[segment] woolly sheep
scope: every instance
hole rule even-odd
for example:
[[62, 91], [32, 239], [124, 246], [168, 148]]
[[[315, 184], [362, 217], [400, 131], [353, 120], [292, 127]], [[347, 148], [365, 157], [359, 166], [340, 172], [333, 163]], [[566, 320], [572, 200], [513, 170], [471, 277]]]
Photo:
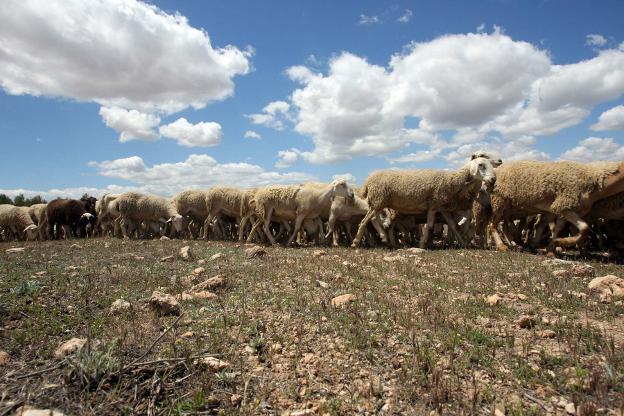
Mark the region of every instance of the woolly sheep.
[[34, 223], [29, 214], [27, 207], [18, 207], [8, 204], [0, 204], [0, 227], [4, 227], [9, 230], [18, 239], [34, 240], [38, 234], [38, 227]]
[[103, 235], [104, 235], [112, 228], [112, 232], [113, 236], [118, 235], [120, 231], [119, 224], [116, 220], [119, 214], [112, 211], [115, 209], [111, 209], [111, 202], [115, 200], [118, 196], [117, 194], [104, 193], [96, 203], [96, 207], [97, 221], [95, 226], [95, 230]]
[[128, 226], [133, 223], [145, 223], [150, 226], [150, 222], [171, 223], [176, 232], [181, 232], [184, 226], [184, 217], [178, 213], [174, 202], [170, 199], [158, 196], [143, 194], [135, 192], [127, 192], [118, 196], [112, 203], [112, 210], [119, 213], [121, 230], [124, 238], [129, 238], [128, 231]]
[[574, 236], [563, 238], [553, 238], [549, 246], [549, 251], [553, 251], [556, 246], [565, 247], [582, 243], [589, 231], [589, 226], [581, 217], [588, 214], [595, 202], [624, 191], [624, 164], [613, 162], [595, 162], [591, 163], [563, 162], [522, 161], [507, 163], [497, 169], [497, 182], [490, 193], [492, 206], [492, 218], [488, 227], [499, 251], [507, 249], [498, 232], [497, 226], [509, 210], [523, 210], [528, 213], [551, 213], [563, 218], [575, 225], [579, 232]]
[[91, 207], [95, 208], [95, 200], [82, 200], [64, 199], [58, 198], [47, 204], [46, 213], [48, 224], [48, 233], [50, 238], [60, 238], [60, 229], [63, 228], [65, 232], [65, 238], [69, 238], [73, 235], [77, 237], [79, 228], [83, 236], [84, 234], [86, 225], [94, 215], [86, 209]]
[[221, 225], [221, 216], [224, 215], [237, 219], [239, 218], [243, 193], [240, 189], [229, 187], [215, 187], [208, 190], [205, 196], [205, 204], [207, 212], [207, 217], [204, 223], [204, 233], [203, 237], [207, 239], [209, 230], [213, 228], [212, 223], [216, 224], [219, 234], [224, 237], [225, 233]]
[[[324, 238], [327, 238], [331, 235], [333, 236], [332, 243], [334, 246], [338, 246], [338, 237], [335, 231], [335, 225], [336, 221], [343, 221], [347, 223], [347, 234], [352, 243], [351, 228], [351, 221], [358, 218], [358, 221], [365, 216], [369, 209], [367, 201], [358, 195], [357, 189], [354, 189], [354, 195], [352, 199], [339, 196], [335, 196], [332, 200], [328, 222], [328, 230]], [[380, 217], [375, 217], [370, 221], [381, 237], [383, 230]]]
[[47, 208], [47, 203], [43, 203], [39, 204], [34, 204], [28, 207], [28, 212], [30, 216], [33, 221], [38, 227], [38, 236], [40, 240], [45, 240], [46, 236], [47, 228], [47, 216], [46, 212]]
[[[366, 198], [370, 208], [360, 225], [352, 246], [358, 247], [368, 222], [384, 208], [391, 208], [401, 213], [408, 214], [418, 214], [427, 213], [427, 222], [420, 243], [421, 249], [427, 246], [430, 232], [433, 226], [436, 213], [441, 212], [449, 225], [459, 237], [454, 221], [448, 213], [458, 200], [464, 200], [469, 194], [466, 190], [474, 190], [473, 199], [484, 181], [490, 187], [497, 181], [494, 169], [489, 159], [479, 157], [470, 161], [463, 167], [456, 171], [434, 170], [387, 170], [375, 172], [368, 177], [363, 187], [362, 196]], [[387, 238], [384, 233], [382, 240], [387, 243]]]
[[[203, 190], [194, 189], [183, 191], [177, 194], [172, 198], [180, 215], [191, 218], [193, 220], [203, 225], [208, 216], [208, 213], [206, 205], [206, 197], [208, 193], [208, 190]], [[195, 237], [189, 228], [191, 236]]]

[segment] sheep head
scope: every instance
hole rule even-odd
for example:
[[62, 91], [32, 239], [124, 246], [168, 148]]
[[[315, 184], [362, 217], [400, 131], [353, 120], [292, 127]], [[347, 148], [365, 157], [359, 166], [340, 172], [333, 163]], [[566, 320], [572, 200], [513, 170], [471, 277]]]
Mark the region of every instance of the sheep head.
[[337, 179], [332, 182], [332, 198], [337, 197], [343, 197], [349, 200], [354, 200], [354, 193], [352, 189], [348, 186], [347, 182], [343, 179]]
[[27, 241], [28, 240], [34, 240], [36, 239], [39, 228], [37, 225], [32, 224], [28, 226], [22, 232], [26, 234]]
[[489, 159], [493, 167], [496, 168], [503, 164], [502, 159], [498, 158], [495, 157], [492, 153], [482, 150], [478, 150], [473, 153], [470, 160], [473, 160], [479, 158], [484, 158]]
[[477, 158], [473, 159], [469, 162], [470, 169], [470, 173], [475, 179], [479, 179], [483, 181], [489, 189], [493, 186], [496, 181], [496, 174], [493, 166], [490, 159], [482, 157]]
[[183, 216], [179, 214], [175, 214], [175, 215], [168, 219], [166, 222], [172, 224], [176, 232], [180, 232], [183, 230], [185, 221]]

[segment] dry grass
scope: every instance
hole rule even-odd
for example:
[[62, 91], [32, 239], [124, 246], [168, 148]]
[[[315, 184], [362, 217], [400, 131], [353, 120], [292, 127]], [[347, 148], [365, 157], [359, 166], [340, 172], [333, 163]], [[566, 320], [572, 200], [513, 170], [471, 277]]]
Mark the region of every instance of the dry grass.
[[[556, 403], [574, 402], [579, 415], [606, 414], [624, 405], [624, 322], [622, 305], [599, 303], [594, 295], [584, 296], [589, 278], [553, 277], [552, 270], [571, 267], [544, 265], [545, 256], [470, 250], [433, 250], [416, 256], [404, 251], [327, 249], [324, 256], [314, 256], [315, 249], [266, 248], [267, 256], [247, 259], [243, 248], [230, 243], [99, 239], [75, 241], [81, 248], [71, 247], [72, 242], [24, 243], [24, 253], [8, 254], [4, 250], [17, 244], [0, 244], [0, 348], [11, 355], [10, 363], [0, 368], [1, 416], [22, 403], [77, 414], [276, 414], [309, 408], [316, 414], [428, 414], [433, 410], [443, 414], [492, 414], [495, 407], [509, 414], [540, 414], [565, 411]], [[199, 281], [218, 274], [226, 278], [226, 286], [216, 290], [217, 300], [181, 301], [184, 315], [139, 363], [128, 366], [144, 354], [176, 317], [158, 317], [146, 308], [146, 300], [155, 288], [176, 295], [193, 284], [186, 279], [202, 260], [220, 252], [226, 257], [202, 264], [206, 271]], [[54, 359], [53, 352], [63, 341], [73, 337], [89, 338], [89, 346], [67, 360]], [[194, 364], [194, 357], [207, 353], [230, 363], [230, 367], [215, 373]], [[188, 243], [196, 254], [193, 261], [160, 262], [161, 257], [173, 254]], [[115, 317], [109, 314], [110, 304], [119, 297], [130, 301], [134, 308]], [[331, 307], [331, 298], [343, 293], [353, 293], [358, 299], [345, 309]], [[598, 274], [624, 275], [623, 265], [591, 263]], [[519, 328], [515, 321], [522, 315], [532, 315], [537, 323], [531, 328]], [[488, 306], [483, 298], [498, 292], [504, 299], [498, 306]], [[545, 330], [555, 331], [551, 338], [545, 337]], [[316, 280], [329, 284], [324, 289]]]

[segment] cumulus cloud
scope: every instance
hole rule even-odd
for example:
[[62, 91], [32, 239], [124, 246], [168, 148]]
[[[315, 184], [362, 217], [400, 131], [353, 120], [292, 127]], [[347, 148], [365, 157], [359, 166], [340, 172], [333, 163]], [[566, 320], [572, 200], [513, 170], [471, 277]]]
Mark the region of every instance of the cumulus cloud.
[[91, 162], [90, 166], [96, 169], [101, 176], [129, 181], [135, 187], [143, 191], [163, 195], [171, 195], [184, 189], [197, 188], [206, 188], [211, 186], [235, 184], [242, 188], [263, 186], [271, 184], [278, 184], [299, 183], [317, 179], [306, 173], [293, 172], [283, 173], [268, 171], [257, 165], [246, 163], [220, 163], [209, 155], [203, 154], [192, 154], [186, 160], [175, 163], [165, 163], [148, 166], [139, 156], [100, 162]]
[[290, 167], [294, 165], [298, 159], [300, 152], [298, 149], [294, 149], [287, 150], [282, 150], [278, 152], [279, 160], [275, 164], [276, 168], [282, 169]]
[[481, 23], [478, 27], [477, 25], [476, 31], [479, 33], [481, 33], [485, 31], [485, 23]]
[[624, 105], [619, 105], [604, 112], [600, 115], [597, 123], [593, 124], [590, 128], [595, 131], [611, 131], [624, 130]]
[[150, 114], [143, 113], [136, 110], [128, 110], [118, 107], [101, 107], [99, 113], [106, 126], [120, 132], [119, 141], [123, 143], [132, 140], [140, 139], [145, 140], [156, 140], [160, 137], [156, 129], [160, 123], [160, 117]]
[[406, 23], [410, 21], [413, 15], [413, 13], [410, 9], [406, 9], [403, 15], [397, 19], [397, 21], [402, 23]]
[[594, 46], [597, 47], [601, 47], [606, 45], [607, 44], [607, 40], [603, 35], [597, 34], [590, 34], [586, 36], [586, 45]]
[[4, 194], [12, 198], [21, 194], [28, 198], [30, 198], [38, 195], [48, 201], [58, 198], [69, 198], [78, 199], [85, 193], [98, 198], [105, 193], [113, 193], [115, 194], [132, 191], [142, 191], [141, 187], [109, 185], [101, 188], [95, 187], [78, 187], [56, 188], [45, 190], [15, 189], [0, 189], [0, 194]]
[[261, 135], [256, 132], [251, 130], [247, 130], [244, 134], [245, 139], [246, 138], [259, 140], [261, 139]]
[[180, 145], [188, 147], [204, 147], [215, 146], [220, 143], [222, 136], [222, 132], [221, 125], [215, 122], [200, 122], [196, 124], [191, 124], [184, 118], [180, 118], [172, 123], [160, 127], [159, 131], [162, 136], [176, 140]]
[[511, 140], [506, 140], [499, 137], [495, 137], [484, 141], [467, 144], [462, 145], [446, 155], [445, 159], [453, 165], [462, 165], [467, 162], [472, 154], [477, 151], [484, 150], [493, 154], [494, 156], [502, 158], [503, 162], [507, 161], [522, 160], [550, 160], [549, 155], [534, 148], [536, 141], [534, 137], [528, 136], [524, 136]]
[[441, 149], [436, 149], [432, 150], [424, 150], [406, 154], [401, 156], [388, 158], [387, 159], [391, 164], [400, 163], [420, 163], [429, 161], [433, 160], [438, 157], [441, 153]]
[[262, 113], [251, 114], [247, 115], [253, 124], [265, 126], [279, 131], [284, 130], [284, 123], [292, 118], [289, 113], [290, 107], [289, 103], [282, 101], [275, 101], [268, 104], [263, 108]]
[[624, 160], [624, 147], [616, 143], [613, 138], [608, 138], [590, 137], [579, 142], [577, 146], [564, 152], [559, 159], [585, 162], [602, 160], [617, 161]]
[[250, 72], [250, 50], [245, 51], [234, 46], [214, 47], [206, 31], [191, 27], [185, 17], [179, 14], [169, 14], [152, 5], [134, 0], [97, 1], [93, 0], [4, 0], [0, 17], [0, 85], [5, 92], [12, 95], [53, 96], [98, 103], [107, 108], [119, 107], [147, 113], [174, 113], [189, 107], [202, 108], [209, 102], [226, 98], [233, 93], [235, 76]]
[[345, 180], [347, 183], [351, 184], [355, 184], [356, 182], [356, 178], [353, 174], [349, 173], [344, 173], [340, 174], [336, 174], [332, 176], [332, 180], [336, 180], [341, 179]]
[[[345, 51], [330, 60], [327, 74], [319, 73], [300, 65], [289, 68], [285, 74], [300, 85], [290, 95], [291, 110], [296, 132], [311, 138], [314, 144], [313, 151], [303, 152], [299, 155], [310, 163], [330, 163], [361, 155], [383, 155], [403, 149], [413, 143], [428, 145], [430, 149], [394, 158], [395, 162], [423, 161], [441, 155], [439, 133], [456, 132], [451, 141], [444, 146], [451, 147], [483, 142], [488, 135], [499, 137], [501, 147], [505, 141], [518, 145], [527, 137], [550, 135], [579, 123], [589, 115], [596, 104], [618, 98], [624, 93], [624, 48], [601, 50], [594, 58], [565, 65], [554, 65], [549, 53], [527, 42], [515, 40], [505, 34], [502, 28], [495, 26], [492, 33], [445, 35], [427, 42], [413, 43], [391, 57], [387, 66], [371, 64], [364, 58]], [[523, 154], [543, 158], [548, 155], [524, 149]], [[416, 128], [405, 127], [410, 118], [418, 123]]]
[[380, 23], [380, 20], [378, 16], [374, 15], [369, 16], [364, 14], [360, 14], [358, 23], [361, 25], [374, 24]]

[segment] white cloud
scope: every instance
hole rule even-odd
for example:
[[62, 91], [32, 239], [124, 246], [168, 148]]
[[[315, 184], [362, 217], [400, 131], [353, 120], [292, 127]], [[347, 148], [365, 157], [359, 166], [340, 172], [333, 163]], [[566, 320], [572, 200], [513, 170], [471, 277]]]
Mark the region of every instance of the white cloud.
[[147, 166], [141, 157], [135, 156], [128, 158], [98, 162], [91, 162], [90, 166], [96, 168], [99, 174], [106, 177], [129, 181], [137, 188], [145, 192], [163, 195], [171, 195], [184, 189], [203, 188], [219, 185], [229, 185], [236, 184], [237, 187], [244, 188], [276, 184], [299, 183], [316, 179], [315, 177], [306, 173], [294, 172], [283, 173], [268, 171], [257, 165], [246, 163], [220, 163], [210, 156], [205, 154], [192, 154], [185, 161], [174, 163], [165, 163]]
[[176, 140], [180, 145], [188, 147], [204, 147], [215, 146], [220, 143], [222, 136], [222, 132], [221, 125], [215, 122], [200, 122], [196, 124], [191, 124], [184, 118], [180, 118], [172, 123], [160, 127], [159, 131], [162, 136]]
[[586, 36], [586, 45], [594, 46], [597, 47], [601, 47], [606, 45], [607, 44], [607, 40], [603, 35], [597, 34], [590, 34]]
[[624, 146], [621, 146], [615, 142], [613, 138], [606, 138], [590, 137], [579, 142], [577, 146], [564, 152], [559, 158], [563, 160], [570, 160], [584, 162], [603, 160], [616, 161], [624, 160]]
[[503, 161], [526, 160], [549, 160], [550, 158], [548, 154], [533, 148], [536, 142], [536, 138], [529, 136], [524, 136], [511, 140], [507, 140], [496, 137], [487, 140], [463, 145], [446, 155], [445, 159], [454, 165], [461, 165], [467, 162], [474, 152], [482, 150], [487, 151], [497, 157], [500, 157]]
[[120, 132], [119, 141], [123, 143], [132, 140], [140, 139], [145, 140], [157, 140], [159, 135], [155, 128], [157, 128], [160, 122], [160, 118], [155, 115], [143, 113], [136, 110], [127, 110], [117, 107], [101, 107], [99, 113], [106, 126]]
[[[624, 49], [602, 50], [592, 59], [564, 65], [554, 65], [548, 52], [526, 42], [513, 40], [497, 25], [491, 33], [446, 35], [427, 42], [410, 44], [402, 53], [393, 55], [386, 67], [369, 63], [365, 58], [344, 52], [330, 60], [327, 74], [317, 73], [304, 66], [294, 66], [285, 71], [289, 77], [300, 84], [290, 95], [291, 108], [296, 132], [312, 138], [314, 145], [313, 151], [303, 152], [299, 155], [310, 163], [332, 163], [359, 155], [382, 155], [400, 150], [412, 143], [427, 144], [430, 148], [422, 152], [391, 158], [396, 161], [417, 161], [437, 156], [439, 148], [481, 142], [489, 135], [501, 135], [500, 141], [516, 142], [524, 137], [549, 135], [579, 123], [589, 115], [596, 104], [616, 99], [624, 93]], [[438, 132], [456, 131], [451, 143], [442, 143]], [[523, 154], [544, 158], [548, 155], [524, 149]], [[407, 119], [418, 120], [418, 128], [406, 128]]]
[[407, 154], [400, 156], [386, 159], [392, 164], [399, 163], [420, 163], [433, 160], [439, 156], [441, 152], [441, 149], [437, 149], [433, 150], [425, 150]]
[[191, 27], [185, 17], [179, 14], [168, 14], [152, 5], [133, 0], [98, 1], [94, 0], [4, 0], [0, 17], [0, 84], [6, 93], [13, 95], [53, 96], [98, 103], [106, 107], [119, 107], [147, 112], [175, 113], [187, 107], [202, 108], [209, 102], [223, 99], [231, 95], [234, 89], [233, 77], [250, 72], [249, 51], [243, 51], [234, 46], [214, 47], [205, 31]]
[[4, 194], [12, 198], [22, 193], [25, 197], [30, 198], [38, 195], [48, 201], [58, 198], [69, 198], [78, 199], [85, 193], [99, 198], [103, 193], [115, 193], [113, 194], [132, 191], [143, 191], [140, 187], [110, 185], [101, 188], [93, 187], [80, 187], [54, 188], [47, 190], [12, 189], [0, 189], [0, 194]]
[[375, 15], [369, 16], [364, 14], [360, 14], [358, 23], [361, 25], [371, 24], [375, 24], [380, 23], [380, 21], [379, 17]]
[[265, 126], [279, 131], [284, 130], [284, 122], [291, 120], [291, 116], [289, 112], [290, 106], [286, 101], [275, 101], [270, 103], [263, 108], [262, 113], [251, 114], [247, 115], [253, 124]]
[[275, 164], [276, 168], [282, 169], [290, 167], [294, 165], [298, 159], [300, 152], [298, 149], [294, 149], [287, 150], [282, 150], [278, 152], [279, 160]]
[[349, 173], [343, 173], [341, 174], [336, 174], [332, 176], [332, 180], [335, 180], [342, 179], [346, 181], [350, 184], [355, 184], [356, 182], [356, 178], [353, 174]]
[[485, 23], [481, 23], [478, 27], [477, 25], [476, 31], [479, 33], [480, 33], [484, 32], [485, 28]]
[[406, 23], [410, 21], [413, 15], [413, 13], [410, 9], [406, 9], [403, 15], [397, 19], [397, 21], [402, 23]]
[[603, 112], [599, 117], [598, 122], [591, 126], [590, 129], [596, 131], [611, 131], [624, 130], [624, 105], [620, 105]]
[[244, 134], [244, 137], [247, 138], [259, 140], [261, 139], [261, 135], [256, 132], [251, 130], [247, 130]]

